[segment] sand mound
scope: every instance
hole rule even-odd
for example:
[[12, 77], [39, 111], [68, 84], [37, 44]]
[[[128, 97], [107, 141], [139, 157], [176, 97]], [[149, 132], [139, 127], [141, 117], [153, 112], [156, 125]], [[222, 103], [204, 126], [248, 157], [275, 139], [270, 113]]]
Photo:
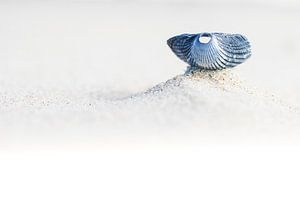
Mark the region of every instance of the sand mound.
[[283, 131], [287, 137], [298, 137], [296, 133], [299, 129], [300, 115], [297, 108], [285, 103], [272, 95], [249, 86], [243, 81], [231, 69], [221, 71], [201, 71], [177, 76], [143, 92], [127, 96], [115, 94], [105, 96], [101, 93], [77, 91], [63, 90], [48, 90], [44, 88], [23, 90], [19, 88], [12, 91], [6, 91], [1, 94], [1, 128], [4, 133], [19, 133], [2, 135], [2, 141], [13, 139], [21, 142], [25, 140], [32, 141], [36, 137], [41, 138], [45, 137], [47, 141], [57, 137], [69, 139], [70, 135], [61, 133], [72, 133], [73, 138], [97, 137], [102, 139], [120, 137], [125, 132], [135, 138], [140, 137], [146, 138], [150, 136], [163, 137], [175, 137], [184, 134], [185, 138], [189, 136], [200, 138], [222, 136], [226, 138], [250, 136], [283, 136]]
[[192, 74], [179, 75], [146, 91], [121, 100], [132, 107], [141, 112], [136, 115], [140, 118], [145, 118], [149, 117], [155, 119], [156, 123], [169, 124], [177, 126], [183, 125], [189, 126], [201, 127], [201, 132], [208, 130], [213, 131], [257, 131], [289, 131], [296, 131], [299, 115], [299, 110], [277, 98], [273, 95], [248, 85], [230, 70], [225, 70], [221, 71], [206, 71], [196, 72]]

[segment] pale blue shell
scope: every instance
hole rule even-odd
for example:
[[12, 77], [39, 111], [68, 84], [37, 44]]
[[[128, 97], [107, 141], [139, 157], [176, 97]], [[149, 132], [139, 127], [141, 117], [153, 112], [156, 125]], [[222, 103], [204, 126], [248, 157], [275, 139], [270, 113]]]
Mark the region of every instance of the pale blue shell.
[[[198, 34], [184, 34], [173, 37], [168, 39], [167, 43], [171, 49], [179, 58], [187, 63], [192, 67], [203, 69], [212, 70], [223, 69], [235, 66], [242, 63], [251, 56], [251, 47], [249, 42], [245, 36], [238, 34], [214, 33], [202, 33]], [[209, 37], [210, 39], [208, 43], [203, 43], [199, 41], [200, 37]]]

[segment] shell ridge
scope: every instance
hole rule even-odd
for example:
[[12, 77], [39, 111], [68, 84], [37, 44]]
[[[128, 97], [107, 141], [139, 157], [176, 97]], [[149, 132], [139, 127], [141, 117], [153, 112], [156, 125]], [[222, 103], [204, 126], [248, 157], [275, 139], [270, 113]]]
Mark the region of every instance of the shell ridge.
[[184, 61], [188, 61], [188, 60], [192, 45], [194, 38], [195, 34], [184, 34], [170, 38], [167, 42], [169, 46], [176, 56], [180, 58], [180, 59]]

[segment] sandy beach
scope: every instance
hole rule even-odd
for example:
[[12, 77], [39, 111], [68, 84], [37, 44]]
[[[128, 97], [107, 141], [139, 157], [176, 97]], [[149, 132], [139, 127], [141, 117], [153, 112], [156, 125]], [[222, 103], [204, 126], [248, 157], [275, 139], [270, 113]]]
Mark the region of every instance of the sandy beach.
[[[300, 107], [298, 58], [300, 53], [298, 36], [300, 31], [296, 24], [300, 18], [298, 5], [290, 1], [291, 6], [274, 3], [269, 6], [255, 2], [247, 2], [239, 4], [231, 1], [227, 4], [215, 2], [208, 3], [158, 2], [153, 1], [136, 3], [130, 2], [121, 3], [92, 1], [88, 2], [47, 2], [1, 3], [1, 58], [0, 63], [1, 111], [1, 143], [9, 148], [11, 142], [22, 144], [26, 141], [35, 141], [34, 137], [47, 141], [52, 138], [56, 140], [57, 133], [67, 139], [76, 133], [80, 137], [89, 133], [101, 140], [111, 136], [110, 132], [116, 132], [122, 135], [127, 132], [139, 136], [164, 135], [173, 136], [164, 133], [169, 132], [186, 133], [186, 128], [199, 137], [221, 132], [233, 133], [242, 131], [244, 136], [255, 134], [273, 141], [272, 132], [284, 132], [287, 140], [296, 141], [286, 134], [299, 132], [299, 115], [296, 110]], [[183, 74], [187, 65], [175, 57], [166, 44], [166, 40], [174, 35], [186, 32], [191, 33], [204, 31], [233, 32], [245, 34], [251, 40], [253, 55], [247, 62], [230, 70], [229, 74], [242, 82], [237, 81], [236, 88], [230, 87], [230, 81], [224, 80], [221, 87], [217, 81], [211, 85], [205, 78], [192, 81], [188, 78], [183, 78], [179, 83], [160, 85], [162, 92], [142, 95], [147, 90], [176, 76]], [[274, 100], [265, 98], [264, 94], [274, 96]], [[247, 88], [253, 88], [251, 94], [247, 94]], [[281, 112], [291, 116], [281, 116]], [[129, 98], [138, 94], [136, 98]]]
[[[26, 179], [39, 190], [31, 199], [67, 199], [70, 191], [72, 199], [199, 199], [230, 199], [231, 186], [240, 189], [231, 199], [297, 199], [293, 179], [300, 176], [297, 169], [300, 165], [297, 161], [300, 139], [300, 70], [299, 66], [300, 50], [300, 5], [298, 1], [163, 1], [65, 1], [0, 1], [0, 143], [1, 161], [5, 178], [2, 186], [7, 188], [4, 199], [20, 199], [19, 197], [30, 197]], [[250, 59], [235, 68], [214, 72], [198, 72], [192, 75], [184, 75], [187, 66], [173, 54], [166, 43], [167, 39], [179, 33], [213, 32], [240, 33], [246, 35], [252, 46], [252, 55]], [[47, 190], [34, 183], [43, 181], [38, 174], [45, 176], [47, 188], [58, 181], [52, 177], [63, 177], [61, 184], [52, 195], [46, 196]], [[81, 182], [88, 182], [87, 186], [72, 184], [73, 174], [83, 168], [90, 177], [105, 178], [99, 186], [93, 178], [87, 178], [81, 174], [77, 177]], [[281, 174], [276, 176], [281, 182], [276, 186], [273, 175], [283, 169], [289, 174], [290, 179]], [[18, 174], [11, 166], [26, 164]], [[19, 176], [23, 180], [16, 186], [9, 187]], [[28, 195], [9, 195], [15, 189]], [[71, 190], [80, 188], [84, 191], [78, 195]], [[106, 188], [102, 195], [97, 194], [97, 188]], [[154, 184], [154, 194], [145, 195]], [[176, 182], [174, 177], [187, 186], [171, 183]], [[53, 175], [43, 173], [42, 169], [52, 171]], [[198, 194], [199, 188], [205, 188], [202, 196]], [[217, 166], [225, 165], [217, 174]], [[190, 178], [185, 177], [181, 170], [186, 171]], [[215, 193], [214, 187], [225, 195]], [[124, 165], [121, 171], [117, 172], [120, 165]], [[71, 167], [74, 171], [64, 174]], [[8, 174], [17, 176], [11, 180]], [[247, 196], [251, 188], [255, 192]], [[242, 169], [252, 172], [247, 175]], [[268, 185], [265, 190], [260, 190], [264, 185]], [[239, 182], [244, 183], [245, 187], [239, 186]], [[63, 163], [62, 172], [58, 166]], [[59, 190], [67, 184], [66, 190]], [[164, 178], [159, 185], [159, 177]], [[125, 180], [131, 179], [129, 186]], [[144, 175], [143, 170], [151, 172]], [[271, 192], [276, 187], [278, 192]], [[146, 187], [139, 186], [138, 181]], [[34, 174], [30, 177], [26, 172]], [[263, 162], [262, 168], [257, 167]], [[115, 190], [122, 192], [115, 194]], [[91, 166], [91, 171], [86, 170]]]

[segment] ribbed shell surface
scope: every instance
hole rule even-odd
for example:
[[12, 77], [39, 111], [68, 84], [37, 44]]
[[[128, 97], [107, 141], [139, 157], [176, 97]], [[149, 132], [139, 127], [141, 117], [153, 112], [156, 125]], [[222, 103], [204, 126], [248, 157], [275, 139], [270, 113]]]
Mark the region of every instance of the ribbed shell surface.
[[[179, 58], [187, 63], [193, 67], [197, 67], [201, 69], [205, 69], [212, 70], [222, 69], [235, 66], [242, 63], [251, 56], [251, 47], [249, 42], [245, 36], [238, 34], [214, 33], [202, 33], [198, 34], [184, 34], [173, 37], [168, 40], [167, 43], [171, 49]], [[199, 40], [202, 37], [206, 37], [210, 39], [207, 43], [204, 43]]]

